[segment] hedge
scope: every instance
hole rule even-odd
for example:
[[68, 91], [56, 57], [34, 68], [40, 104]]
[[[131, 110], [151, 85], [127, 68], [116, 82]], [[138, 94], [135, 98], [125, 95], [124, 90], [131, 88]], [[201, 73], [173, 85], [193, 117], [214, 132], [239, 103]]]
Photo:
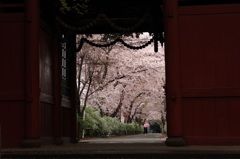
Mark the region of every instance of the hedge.
[[124, 123], [120, 122], [117, 118], [114, 118], [107, 116], [102, 117], [99, 112], [99, 111], [93, 108], [89, 107], [87, 107], [85, 113], [85, 118], [80, 120], [80, 126], [84, 131], [85, 132], [84, 136], [95, 137], [103, 137], [119, 135], [139, 134], [142, 133], [142, 127], [136, 123]]

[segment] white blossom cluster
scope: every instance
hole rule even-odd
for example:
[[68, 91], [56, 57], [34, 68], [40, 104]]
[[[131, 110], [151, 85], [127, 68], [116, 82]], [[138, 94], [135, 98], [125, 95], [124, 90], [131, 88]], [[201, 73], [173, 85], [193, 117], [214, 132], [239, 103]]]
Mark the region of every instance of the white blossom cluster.
[[[77, 73], [78, 89], [80, 101], [81, 109], [85, 106], [89, 106], [94, 107], [100, 111], [103, 115], [107, 115], [121, 119], [121, 121], [130, 122], [138, 120], [161, 120], [161, 118], [165, 118], [164, 104], [165, 98], [163, 86], [165, 85], [165, 71], [164, 48], [159, 46], [159, 53], [154, 53], [153, 44], [141, 50], [130, 50], [118, 44], [111, 47], [105, 48], [98, 48], [87, 45], [84, 46], [77, 56]], [[136, 45], [141, 41], [147, 40], [151, 38], [148, 34], [144, 34], [138, 38], [131, 38], [127, 40], [133, 44], [136, 43]], [[99, 40], [99, 35], [96, 36]]]

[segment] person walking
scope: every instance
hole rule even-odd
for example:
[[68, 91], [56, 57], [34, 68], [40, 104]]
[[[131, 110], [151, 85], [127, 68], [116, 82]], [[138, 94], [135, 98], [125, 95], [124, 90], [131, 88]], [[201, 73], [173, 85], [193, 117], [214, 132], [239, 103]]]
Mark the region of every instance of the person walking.
[[146, 136], [148, 132], [148, 127], [150, 126], [149, 123], [146, 122], [146, 124], [145, 122], [143, 128], [144, 126], [144, 135]]

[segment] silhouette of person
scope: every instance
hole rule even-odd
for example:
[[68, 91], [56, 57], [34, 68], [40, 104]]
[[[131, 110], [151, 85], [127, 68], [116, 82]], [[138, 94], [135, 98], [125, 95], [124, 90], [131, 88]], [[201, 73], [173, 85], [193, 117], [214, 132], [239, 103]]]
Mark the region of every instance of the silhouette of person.
[[145, 123], [143, 127], [144, 127], [144, 131], [145, 137], [147, 135], [148, 131], [149, 124], [147, 123]]

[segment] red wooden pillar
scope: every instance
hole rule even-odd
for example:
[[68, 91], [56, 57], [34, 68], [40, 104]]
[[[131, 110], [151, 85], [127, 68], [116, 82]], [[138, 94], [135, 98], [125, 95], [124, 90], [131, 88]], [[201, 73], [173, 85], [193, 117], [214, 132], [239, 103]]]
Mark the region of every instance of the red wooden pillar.
[[22, 141], [23, 146], [34, 147], [40, 146], [40, 117], [39, 104], [40, 106], [39, 98], [40, 94], [39, 87], [39, 27], [39, 0], [25, 0], [25, 134], [23, 142]]
[[166, 70], [166, 91], [167, 113], [167, 133], [168, 137], [166, 141], [166, 145], [173, 146], [180, 146], [185, 144], [185, 140], [183, 139], [182, 116], [181, 98], [180, 81], [181, 83], [180, 74], [180, 69], [179, 42], [178, 15], [178, 0], [164, 0], [164, 16], [165, 48]]
[[72, 34], [69, 39], [69, 41], [71, 49], [72, 66], [71, 71], [72, 69], [71, 78], [71, 131], [72, 142], [76, 143], [78, 142], [77, 127], [77, 109], [76, 104], [77, 106], [77, 98], [76, 75], [76, 35], [74, 34]]

